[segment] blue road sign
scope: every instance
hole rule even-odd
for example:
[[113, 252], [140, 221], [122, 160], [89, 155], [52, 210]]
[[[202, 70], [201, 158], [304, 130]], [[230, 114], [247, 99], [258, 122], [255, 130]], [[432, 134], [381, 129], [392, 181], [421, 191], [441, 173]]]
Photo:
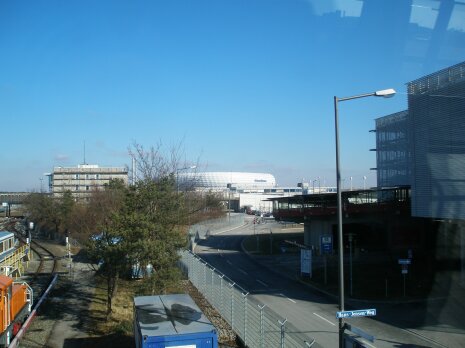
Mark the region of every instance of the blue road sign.
[[322, 235], [321, 237], [320, 235], [321, 249], [322, 253], [325, 254], [331, 254], [333, 249], [332, 236], [330, 235]]
[[376, 309], [363, 309], [365, 310], [345, 311], [340, 311], [336, 313], [336, 318], [338, 319], [343, 318], [360, 317], [371, 316], [375, 316], [376, 314]]
[[404, 265], [404, 264], [406, 265], [411, 264], [411, 259], [399, 259], [398, 262], [399, 264]]

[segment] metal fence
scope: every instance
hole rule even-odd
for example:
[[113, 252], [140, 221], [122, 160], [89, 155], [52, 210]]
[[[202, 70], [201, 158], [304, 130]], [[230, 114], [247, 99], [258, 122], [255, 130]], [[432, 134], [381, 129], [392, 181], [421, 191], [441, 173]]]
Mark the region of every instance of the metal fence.
[[317, 347], [313, 339], [309, 338], [297, 330], [284, 318], [275, 313], [264, 304], [251, 297], [247, 291], [236, 284], [223, 274], [194, 254], [188, 251], [182, 251], [180, 261], [181, 267], [192, 283], [231, 326], [246, 346], [251, 348], [278, 347]]

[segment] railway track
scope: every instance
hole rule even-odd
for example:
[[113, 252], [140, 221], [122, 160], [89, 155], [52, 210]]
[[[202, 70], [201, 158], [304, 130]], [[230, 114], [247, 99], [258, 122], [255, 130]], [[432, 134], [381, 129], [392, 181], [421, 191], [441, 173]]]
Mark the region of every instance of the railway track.
[[39, 257], [39, 263], [37, 268], [34, 273], [38, 275], [46, 274], [50, 275], [56, 273], [58, 266], [57, 258], [52, 251], [46, 248], [37, 241], [31, 241], [31, 249], [36, 257]]

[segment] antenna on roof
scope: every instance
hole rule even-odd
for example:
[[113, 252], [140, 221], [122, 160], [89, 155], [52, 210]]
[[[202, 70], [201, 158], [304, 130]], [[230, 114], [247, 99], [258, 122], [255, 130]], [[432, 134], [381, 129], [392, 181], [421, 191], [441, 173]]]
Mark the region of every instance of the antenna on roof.
[[86, 164], [86, 153], [85, 140], [84, 141], [84, 156], [83, 160], [84, 158], [83, 164]]

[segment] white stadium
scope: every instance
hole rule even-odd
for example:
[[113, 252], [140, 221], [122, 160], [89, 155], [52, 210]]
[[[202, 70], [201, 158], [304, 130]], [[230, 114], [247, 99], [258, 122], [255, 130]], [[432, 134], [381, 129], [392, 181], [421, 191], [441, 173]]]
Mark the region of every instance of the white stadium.
[[180, 188], [186, 188], [193, 189], [197, 191], [214, 192], [222, 193], [224, 198], [225, 205], [230, 207], [233, 211], [242, 211], [246, 209], [257, 210], [264, 212], [272, 212], [271, 202], [267, 199], [298, 194], [302, 194], [302, 188], [298, 187], [278, 187], [275, 178], [272, 174], [264, 173], [234, 172], [192, 172], [190, 173], [178, 173], [178, 184]]
[[217, 191], [224, 191], [230, 188], [234, 188], [237, 190], [263, 190], [263, 189], [276, 187], [276, 182], [275, 178], [272, 174], [264, 173], [232, 172], [200, 172], [194, 173], [179, 173], [178, 181], [180, 185], [188, 183], [192, 183], [196, 190], [203, 190], [205, 189]]

